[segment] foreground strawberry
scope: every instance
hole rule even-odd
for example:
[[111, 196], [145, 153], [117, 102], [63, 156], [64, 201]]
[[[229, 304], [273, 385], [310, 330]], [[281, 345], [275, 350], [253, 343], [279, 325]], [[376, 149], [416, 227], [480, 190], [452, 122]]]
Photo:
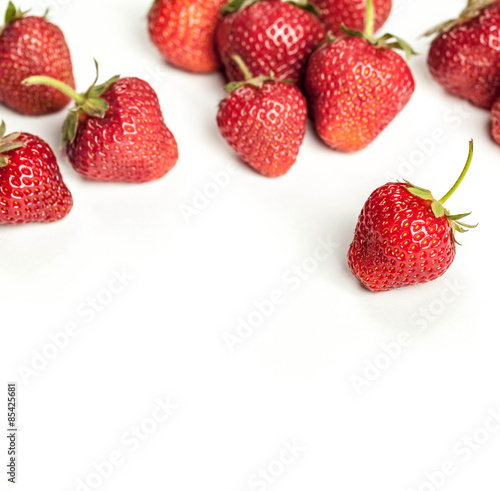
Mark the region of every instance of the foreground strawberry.
[[0, 101], [18, 112], [29, 115], [39, 115], [54, 112], [60, 110], [70, 102], [70, 98], [53, 88], [40, 86], [36, 87], [30, 87], [22, 85], [22, 81], [29, 76], [41, 74], [55, 78], [74, 88], [74, 82], [72, 64], [68, 47], [63, 34], [59, 28], [48, 21], [44, 17], [26, 16], [10, 2], [8, 6], [5, 18], [5, 26], [0, 29]]
[[236, 56], [235, 61], [245, 75], [245, 81], [229, 84], [227, 88], [231, 93], [220, 104], [217, 116], [217, 124], [222, 135], [239, 156], [260, 174], [269, 177], [276, 177], [285, 174], [295, 162], [304, 136], [307, 117], [307, 105], [304, 97], [298, 88], [289, 83], [262, 76], [252, 78], [242, 60]]
[[[401, 39], [388, 34], [376, 40], [372, 38], [373, 26], [373, 16], [367, 15], [369, 21], [364, 34], [354, 31], [345, 30], [347, 35], [325, 44], [315, 51], [310, 57], [306, 72], [305, 87], [317, 132], [326, 144], [333, 148], [346, 152], [358, 151], [370, 144], [407, 104], [414, 90], [414, 80], [408, 65], [392, 48], [397, 47], [405, 50], [408, 58], [414, 51]], [[366, 9], [371, 10], [372, 2], [368, 0]]]
[[124, 78], [114, 77], [101, 85], [94, 85], [97, 81], [83, 94], [76, 94], [70, 87], [47, 77], [37, 76], [26, 79], [25, 84], [46, 84], [57, 88], [74, 99], [77, 105], [70, 111], [63, 127], [63, 141], [70, 161], [77, 172], [89, 179], [103, 181], [144, 182], [162, 177], [174, 166], [178, 158], [178, 150], [175, 138], [165, 125], [157, 95], [148, 83], [140, 79], [130, 77]]
[[254, 76], [273, 74], [278, 79], [287, 79], [300, 82], [302, 78], [309, 55], [324, 40], [324, 31], [319, 21], [315, 15], [291, 2], [283, 2], [279, 0], [268, 0], [249, 2], [242, 2], [242, 0], [234, 0], [223, 7], [223, 12], [227, 14], [219, 24], [216, 35], [216, 42], [219, 54], [229, 80], [235, 81], [242, 80], [244, 76], [240, 68], [234, 61], [233, 56], [238, 55]]
[[430, 48], [427, 62], [432, 77], [450, 93], [465, 98], [480, 107], [487, 108], [491, 107], [500, 90], [500, 2], [489, 0], [469, 0], [467, 8], [461, 13], [459, 18], [448, 22], [428, 32], [429, 35], [439, 31], [439, 35], [433, 40]]
[[[314, 0], [314, 4], [319, 10], [318, 16], [324, 25], [326, 30], [337, 36], [343, 33], [341, 27], [343, 25], [349, 29], [362, 31], [366, 24], [366, 0]], [[391, 10], [392, 4], [392, 0], [374, 0], [374, 30], [376, 31], [381, 28], [388, 18]]]
[[215, 29], [220, 16], [220, 9], [225, 0], [156, 0], [148, 14], [148, 28], [150, 39], [167, 61], [180, 68], [193, 72], [210, 72], [218, 69], [220, 65], [215, 49]]
[[443, 205], [461, 183], [470, 165], [472, 159], [473, 147], [471, 139], [467, 162], [458, 180], [446, 195], [438, 201], [434, 199], [430, 191], [405, 183], [394, 182], [383, 185], [372, 193], [362, 209], [348, 253], [348, 266], [353, 275], [358, 278], [365, 287], [373, 291], [383, 291], [433, 280], [443, 275], [453, 262], [455, 255], [455, 232], [464, 232], [473, 225], [463, 224], [460, 220], [470, 214], [450, 215]]
[[3, 120], [0, 126], [0, 224], [20, 224], [32, 222], [49, 222], [61, 219], [69, 213], [73, 204], [71, 193], [64, 183], [55, 157], [49, 145], [38, 137], [27, 133], [14, 133], [4, 137], [6, 128]]

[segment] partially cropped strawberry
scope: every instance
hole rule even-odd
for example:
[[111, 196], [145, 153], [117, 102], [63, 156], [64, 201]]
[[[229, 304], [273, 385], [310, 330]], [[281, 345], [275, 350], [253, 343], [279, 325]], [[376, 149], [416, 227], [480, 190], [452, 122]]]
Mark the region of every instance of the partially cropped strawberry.
[[455, 259], [455, 232], [464, 232], [475, 225], [464, 224], [460, 220], [470, 214], [450, 215], [443, 205], [461, 183], [471, 163], [473, 149], [471, 140], [467, 162], [458, 180], [446, 195], [438, 201], [434, 199], [430, 191], [414, 186], [409, 183], [391, 182], [376, 189], [369, 197], [360, 214], [348, 255], [348, 265], [351, 272], [368, 289], [374, 291], [383, 291], [433, 280], [444, 274]]
[[165, 124], [157, 95], [150, 85], [141, 79], [130, 77], [122, 78], [114, 77], [101, 85], [94, 85], [97, 81], [83, 94], [77, 94], [67, 86], [47, 77], [37, 76], [25, 80], [27, 84], [45, 84], [53, 86], [72, 97], [76, 102], [76, 106], [70, 111], [63, 127], [63, 140], [69, 159], [75, 170], [86, 178], [98, 181], [144, 182], [162, 177], [174, 166], [178, 158], [178, 150], [176, 140]]
[[73, 205], [72, 195], [64, 183], [55, 156], [47, 143], [38, 137], [27, 133], [15, 133], [5, 136], [6, 127], [3, 121], [0, 125], [0, 224], [22, 224], [32, 222], [51, 222], [64, 218], [70, 211]]
[[240, 58], [235, 57], [247, 79], [243, 82], [234, 82], [228, 85], [229, 95], [220, 104], [217, 116], [217, 124], [222, 135], [240, 157], [244, 161], [261, 174], [268, 177], [276, 177], [285, 174], [295, 162], [304, 136], [307, 117], [307, 105], [304, 97], [298, 88], [290, 83], [263, 76], [252, 78]]
[[220, 65], [215, 49], [215, 31], [217, 23], [221, 15], [220, 10], [225, 0], [156, 0], [148, 14], [148, 28], [150, 39], [167, 61], [173, 65], [192, 72], [210, 72], [218, 69]]
[[[324, 25], [326, 30], [337, 36], [342, 34], [341, 26], [343, 25], [348, 28], [354, 30], [362, 31], [366, 24], [366, 0], [314, 0], [314, 4], [319, 10], [318, 16]], [[392, 0], [374, 0], [374, 31], [379, 30], [387, 20], [391, 11], [392, 4]]]
[[243, 74], [232, 56], [238, 55], [254, 76], [274, 74], [277, 79], [289, 79], [297, 82], [301, 81], [307, 61], [311, 53], [324, 39], [324, 31], [315, 14], [291, 2], [284, 2], [280, 0], [264, 0], [251, 2], [239, 0], [234, 0], [223, 7], [223, 12], [227, 14], [220, 23], [217, 30], [216, 41], [219, 54], [229, 80], [236, 81], [243, 79]]
[[429, 51], [427, 63], [432, 77], [451, 94], [467, 99], [479, 107], [490, 108], [500, 91], [500, 2], [489, 0], [469, 0], [468, 7], [463, 11], [458, 19], [447, 22], [428, 32], [428, 35], [439, 32], [438, 36], [433, 40]]
[[57, 79], [74, 88], [74, 82], [72, 64], [69, 50], [62, 31], [44, 17], [26, 16], [10, 2], [8, 6], [5, 18], [5, 26], [0, 29], [0, 102], [23, 114], [32, 115], [46, 114], [60, 110], [70, 102], [70, 98], [53, 88], [40, 86], [30, 87], [22, 85], [22, 81], [26, 78], [33, 75], [46, 75]]
[[493, 104], [491, 111], [491, 117], [492, 123], [491, 130], [493, 139], [500, 145], [500, 97], [498, 97]]
[[[414, 51], [401, 39], [388, 34], [378, 39], [372, 39], [373, 23], [368, 23], [365, 34], [345, 29], [347, 36], [343, 36], [323, 45], [311, 55], [307, 68], [305, 80], [305, 88], [317, 132], [325, 143], [335, 149], [347, 152], [359, 151], [369, 145], [407, 104], [414, 90], [414, 79], [406, 61], [391, 48], [397, 47], [405, 50], [408, 56]], [[368, 1], [368, 10], [373, 5]], [[369, 20], [373, 21], [373, 17], [367, 16]]]

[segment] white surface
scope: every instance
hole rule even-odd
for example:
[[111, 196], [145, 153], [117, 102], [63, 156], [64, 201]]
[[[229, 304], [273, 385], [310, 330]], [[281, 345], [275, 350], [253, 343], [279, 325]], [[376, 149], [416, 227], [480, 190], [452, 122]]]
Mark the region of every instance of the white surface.
[[[240, 162], [219, 135], [215, 122], [216, 107], [223, 95], [221, 75], [191, 75], [166, 66], [147, 39], [145, 17], [150, 1], [23, 0], [22, 7], [41, 12], [46, 5], [54, 5], [52, 20], [63, 29], [71, 49], [78, 89], [85, 90], [94, 77], [92, 57], [100, 62], [102, 80], [117, 73], [146, 78], [157, 90], [168, 126], [177, 138], [181, 157], [175, 168], [160, 181], [139, 185], [100, 184], [82, 180], [61, 154], [59, 159], [64, 177], [74, 196], [75, 207], [67, 218], [56, 224], [0, 228], [1, 401], [5, 401], [7, 380], [19, 383], [19, 490], [77, 490], [77, 479], [92, 479], [93, 465], [120, 451], [123, 460], [97, 489], [110, 491], [155, 490], [378, 490], [383, 491], [432, 490], [425, 473], [437, 471], [449, 459], [457, 466], [453, 477], [446, 478], [442, 490], [499, 489], [500, 433], [475, 433], [490, 440], [469, 455], [462, 440], [488, 423], [488, 410], [499, 410], [498, 266], [495, 255], [499, 236], [496, 203], [500, 149], [489, 138], [489, 113], [445, 94], [426, 72], [426, 40], [416, 38], [428, 28], [457, 14], [465, 1], [399, 0], [385, 30], [403, 35], [423, 54], [410, 61], [418, 89], [407, 107], [367, 150], [351, 155], [338, 154], [320, 143], [310, 125], [297, 162], [287, 176], [273, 180], [259, 176]], [[472, 210], [479, 227], [463, 237], [454, 265], [442, 279], [425, 285], [378, 294], [365, 291], [347, 270], [346, 255], [360, 208], [373, 189], [396, 177], [410, 179], [442, 196], [463, 169], [469, 137], [475, 138], [475, 157], [467, 179], [448, 204], [457, 213]], [[224, 332], [235, 333], [239, 316], [246, 318], [275, 290], [281, 290], [283, 303], [231, 355], [223, 339]], [[37, 133], [57, 149], [64, 112], [42, 118], [23, 117], [1, 107], [8, 129]], [[80, 331], [37, 375], [23, 380], [20, 371], [51, 343], [50, 337], [72, 322]], [[405, 332], [411, 336], [411, 343], [358, 394], [351, 376], [363, 374], [367, 361], [384, 361], [382, 345], [392, 343]], [[155, 412], [157, 397], [169, 397], [179, 408], [136, 449], [127, 432]], [[115, 273], [124, 270], [133, 278], [92, 321], [82, 305], [105, 289]], [[191, 206], [199, 191], [213, 192], [213, 174], [237, 169], [227, 186], [189, 221], [184, 218], [180, 205]], [[337, 244], [317, 270], [299, 282], [292, 269], [296, 264], [309, 268], [319, 241], [330, 238]], [[445, 138], [416, 166], [406, 171], [399, 166], [436, 132]], [[268, 466], [278, 475], [273, 482], [263, 486], [253, 473]], [[303, 449], [295, 459], [283, 449], [294, 440]], [[281, 455], [289, 462], [284, 467], [272, 462]], [[6, 445], [2, 445], [0, 462], [6, 462]], [[5, 407], [2, 403], [0, 428], [5, 424]], [[428, 321], [423, 317], [428, 310], [438, 312]], [[11, 489], [3, 475], [0, 489]]]

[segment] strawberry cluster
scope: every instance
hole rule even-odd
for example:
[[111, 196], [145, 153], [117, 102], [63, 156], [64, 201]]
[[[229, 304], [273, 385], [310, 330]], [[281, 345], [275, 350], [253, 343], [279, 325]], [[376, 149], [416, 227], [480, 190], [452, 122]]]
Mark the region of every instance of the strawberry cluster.
[[[406, 42], [391, 34], [373, 36], [391, 14], [391, 0], [316, 0], [313, 4], [303, 0], [154, 0], [147, 19], [149, 37], [167, 63], [196, 74], [222, 70], [228, 80], [228, 95], [219, 105], [215, 121], [223, 138], [242, 160], [266, 178], [285, 175], [296, 161], [305, 134], [308, 114], [321, 140], [336, 151], [353, 152], [366, 148], [407, 105], [416, 87], [407, 61], [395, 51], [404, 50], [407, 60], [414, 52]], [[157, 94], [146, 81], [133, 77], [116, 77], [98, 84], [98, 73], [92, 86], [84, 93], [76, 93], [69, 50], [62, 31], [44, 17], [26, 15], [9, 2], [3, 27], [0, 31], [0, 102], [27, 116], [54, 112], [75, 101], [62, 126], [63, 144], [69, 161], [79, 174], [94, 181], [144, 182], [163, 177], [176, 164], [179, 155], [176, 140], [165, 124]], [[468, 161], [457, 183], [440, 201], [434, 199], [429, 191], [407, 183], [389, 183], [373, 192], [362, 210], [348, 256], [350, 271], [369, 289], [379, 291], [431, 280], [444, 273], [455, 257], [455, 234], [471, 226], [460, 221], [467, 214], [451, 215], [442, 205], [464, 178], [472, 157], [472, 141]], [[484, 107], [492, 107], [494, 137], [500, 141], [500, 46], [484, 46], [485, 32], [493, 26], [500, 28], [500, 0], [471, 0], [460, 19], [443, 25], [429, 52], [430, 74], [449, 91]], [[59, 220], [70, 212], [73, 202], [50, 147], [41, 138], [23, 133], [6, 134], [3, 122], [0, 128], [0, 223], [21, 223]], [[463, 45], [474, 51], [474, 56], [464, 56]]]

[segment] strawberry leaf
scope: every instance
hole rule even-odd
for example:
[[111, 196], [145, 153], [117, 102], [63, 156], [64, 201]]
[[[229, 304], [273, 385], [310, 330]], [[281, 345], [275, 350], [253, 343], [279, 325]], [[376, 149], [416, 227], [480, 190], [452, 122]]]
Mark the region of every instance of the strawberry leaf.
[[366, 40], [370, 42], [373, 42], [368, 39], [364, 33], [360, 31], [347, 28], [343, 23], [341, 26], [342, 33], [343, 32], [348, 35], [354, 37], [358, 37]]
[[27, 11], [20, 11], [22, 10], [16, 8], [12, 1], [10, 1], [7, 8], [5, 15], [5, 25], [7, 25], [16, 20], [23, 18], [25, 14], [29, 12], [29, 10]]
[[247, 7], [257, 2], [259, 0], [232, 0], [222, 6], [221, 11], [222, 14], [227, 14], [242, 10]]
[[93, 86], [89, 92], [89, 96], [92, 98], [96, 98], [99, 97], [104, 94], [113, 83], [117, 81], [120, 77], [119, 75], [113, 77], [104, 83], [99, 85]]
[[409, 60], [412, 55], [418, 55], [418, 53], [414, 51], [410, 44], [401, 38], [392, 34], [388, 33], [381, 37], [376, 41], [376, 45], [386, 47], [386, 48], [403, 50], [406, 55], [406, 59]]
[[81, 109], [87, 114], [92, 117], [103, 118], [109, 108], [109, 103], [104, 99], [90, 97], [84, 104]]
[[321, 10], [315, 5], [307, 0], [287, 0], [287, 4], [288, 3], [317, 16], [321, 14]]
[[447, 217], [449, 220], [453, 220], [458, 222], [458, 220], [460, 220], [465, 217], [470, 215], [472, 213], [471, 212], [467, 213], [454, 215], [447, 215]]
[[433, 202], [432, 200], [431, 208], [434, 214], [438, 219], [446, 214], [446, 210], [445, 209], [439, 202], [434, 200]]
[[415, 187], [411, 187], [407, 188], [408, 191], [414, 195], [426, 200], [433, 201], [434, 201], [434, 199], [430, 191], [422, 188], [417, 187], [413, 186]]
[[24, 146], [24, 142], [15, 140], [20, 136], [19, 132], [11, 134], [5, 137], [6, 126], [4, 120], [0, 124], [0, 169], [8, 165], [8, 156], [4, 155], [6, 153]]
[[73, 142], [76, 136], [78, 125], [79, 118], [80, 114], [80, 109], [71, 109], [68, 114], [63, 124], [62, 133], [62, 145], [64, 146], [69, 143]]
[[17, 10], [13, 3], [9, 2], [5, 15], [5, 23], [6, 25], [12, 22], [16, 16]]

